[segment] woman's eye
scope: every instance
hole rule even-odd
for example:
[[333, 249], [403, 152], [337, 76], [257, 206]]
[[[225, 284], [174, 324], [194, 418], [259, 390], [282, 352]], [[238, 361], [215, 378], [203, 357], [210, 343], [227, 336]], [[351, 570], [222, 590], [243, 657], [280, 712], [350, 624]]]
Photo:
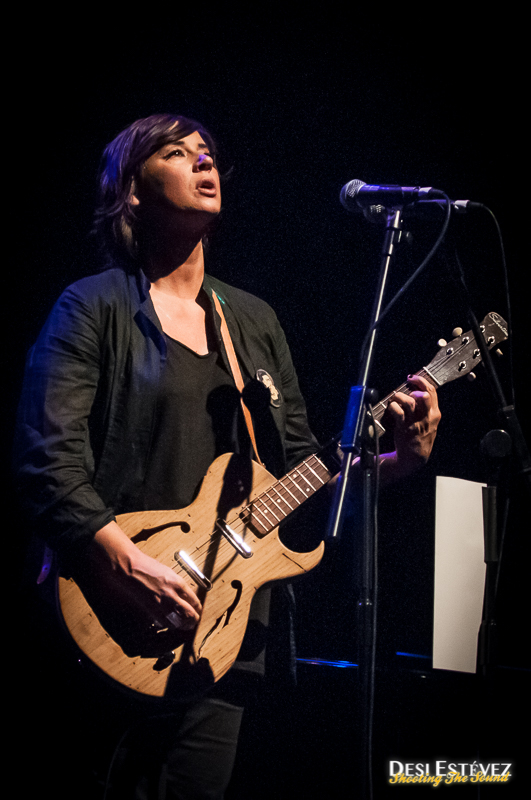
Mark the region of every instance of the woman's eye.
[[174, 156], [182, 156], [184, 155], [184, 151], [182, 149], [178, 148], [169, 152], [164, 158], [169, 159]]

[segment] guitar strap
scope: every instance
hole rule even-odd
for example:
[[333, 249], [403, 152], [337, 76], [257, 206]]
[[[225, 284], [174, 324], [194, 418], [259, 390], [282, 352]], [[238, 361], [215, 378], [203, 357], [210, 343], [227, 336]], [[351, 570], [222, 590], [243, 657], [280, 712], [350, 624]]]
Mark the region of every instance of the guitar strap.
[[216, 310], [221, 320], [220, 331], [227, 355], [231, 371], [237, 388], [240, 393], [241, 404], [248, 432], [250, 437], [256, 460], [259, 464], [263, 465], [258, 453], [255, 435], [251, 415], [243, 399], [242, 393], [244, 388], [244, 384], [237, 358], [232, 342], [229, 331], [218, 296], [212, 290], [212, 295]]

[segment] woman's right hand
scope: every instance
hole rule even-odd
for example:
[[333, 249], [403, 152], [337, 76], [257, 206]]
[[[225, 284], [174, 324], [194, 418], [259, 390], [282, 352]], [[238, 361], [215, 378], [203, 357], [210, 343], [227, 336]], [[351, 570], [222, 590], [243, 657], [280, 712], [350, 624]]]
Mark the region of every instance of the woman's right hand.
[[184, 630], [190, 630], [196, 626], [200, 618], [202, 607], [197, 595], [187, 583], [170, 568], [143, 552], [130, 540], [114, 520], [98, 531], [95, 535], [91, 548], [92, 570], [96, 570], [104, 581], [112, 581], [113, 589], [117, 589], [135, 604], [140, 604], [144, 614], [147, 614], [158, 627], [168, 627], [168, 623], [174, 627]]

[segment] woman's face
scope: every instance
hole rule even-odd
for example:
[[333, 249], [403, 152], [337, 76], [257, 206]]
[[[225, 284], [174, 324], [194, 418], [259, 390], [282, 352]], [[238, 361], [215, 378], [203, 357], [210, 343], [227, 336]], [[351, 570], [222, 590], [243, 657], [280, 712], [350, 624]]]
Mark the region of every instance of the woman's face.
[[171, 214], [196, 225], [199, 219], [207, 223], [220, 212], [221, 200], [219, 174], [215, 166], [208, 145], [197, 131], [174, 143], [164, 145], [145, 162], [135, 186], [132, 199], [134, 204], [139, 206], [142, 211], [153, 211], [157, 214]]

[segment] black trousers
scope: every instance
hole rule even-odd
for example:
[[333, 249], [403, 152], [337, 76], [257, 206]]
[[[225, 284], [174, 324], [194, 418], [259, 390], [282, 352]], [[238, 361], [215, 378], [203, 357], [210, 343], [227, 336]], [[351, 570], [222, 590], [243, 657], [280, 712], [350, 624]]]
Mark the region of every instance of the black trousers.
[[11, 652], [32, 654], [18, 662], [12, 702], [9, 712], [10, 748], [9, 760], [15, 775], [14, 789], [22, 796], [37, 796], [45, 791], [58, 800], [171, 800], [175, 798], [190, 800], [221, 800], [231, 777], [245, 704], [259, 691], [260, 677], [251, 674], [227, 675], [205, 697], [186, 705], [145, 699], [118, 690], [84, 664], [44, 605], [25, 599], [24, 606], [30, 607], [19, 618], [33, 620], [31, 629], [18, 625], [11, 637]]
[[[10, 636], [10, 652], [17, 655], [13, 703], [10, 708], [10, 762], [15, 774], [15, 786], [22, 796], [36, 796], [46, 790], [57, 800], [155, 800], [222, 798], [230, 781], [237, 752], [240, 727], [244, 716], [246, 755], [242, 758], [240, 747], [236, 784], [231, 783], [228, 798], [272, 796], [268, 788], [277, 773], [266, 765], [279, 762], [277, 751], [281, 732], [289, 727], [273, 723], [280, 708], [281, 716], [287, 714], [286, 694], [264, 686], [263, 679], [251, 673], [233, 669], [203, 698], [187, 705], [138, 700], [110, 685], [85, 664], [57, 624], [57, 616], [49, 613], [48, 605], [28, 591], [19, 603], [20, 611]], [[19, 620], [32, 620], [31, 627], [19, 624]]]
[[158, 715], [141, 720], [127, 731], [118, 747], [108, 775], [107, 800], [222, 800], [232, 774], [244, 707], [216, 697], [207, 697], [170, 714]]

